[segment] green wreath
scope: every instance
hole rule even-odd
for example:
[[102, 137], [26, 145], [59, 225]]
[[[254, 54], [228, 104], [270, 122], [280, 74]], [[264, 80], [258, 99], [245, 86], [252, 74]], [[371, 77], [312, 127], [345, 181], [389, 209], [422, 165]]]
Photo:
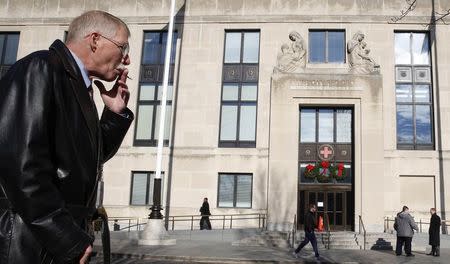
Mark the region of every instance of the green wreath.
[[327, 161], [321, 161], [323, 162], [318, 162], [313, 165], [312, 164], [308, 164], [305, 169], [304, 174], [305, 178], [316, 179], [321, 183], [325, 183], [330, 182], [332, 178], [333, 178], [339, 181], [344, 180], [346, 173], [345, 168], [343, 163], [338, 163], [337, 165], [331, 164]]

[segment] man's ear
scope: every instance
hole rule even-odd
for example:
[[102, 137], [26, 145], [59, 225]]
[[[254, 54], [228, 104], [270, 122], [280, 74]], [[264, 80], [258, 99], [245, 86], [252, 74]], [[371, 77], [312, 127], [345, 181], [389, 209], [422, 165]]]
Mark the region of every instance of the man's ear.
[[89, 45], [92, 52], [95, 53], [98, 47], [98, 42], [101, 36], [101, 35], [95, 32], [94, 32], [88, 35], [88, 37]]

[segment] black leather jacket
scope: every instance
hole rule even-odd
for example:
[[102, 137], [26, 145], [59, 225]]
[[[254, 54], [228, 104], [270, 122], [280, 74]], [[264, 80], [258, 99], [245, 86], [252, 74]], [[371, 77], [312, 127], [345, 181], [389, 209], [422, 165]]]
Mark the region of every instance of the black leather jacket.
[[31, 54], [17, 62], [0, 81], [0, 183], [6, 197], [0, 201], [0, 263], [77, 263], [87, 246], [93, 242], [93, 238], [87, 231], [88, 221], [95, 209], [97, 171], [100, 165], [116, 153], [133, 119], [133, 113], [127, 108], [128, 119], [105, 108], [99, 122], [95, 106], [91, 101], [80, 71], [70, 52], [62, 42], [58, 40], [53, 43], [48, 51], [39, 51]]

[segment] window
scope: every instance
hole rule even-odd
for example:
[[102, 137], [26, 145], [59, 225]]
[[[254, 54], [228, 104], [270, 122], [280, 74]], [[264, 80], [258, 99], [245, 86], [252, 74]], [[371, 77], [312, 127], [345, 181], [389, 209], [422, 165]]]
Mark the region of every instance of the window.
[[259, 59], [259, 32], [253, 31], [245, 31], [239, 32], [231, 31], [225, 33], [225, 40], [224, 57], [220, 124], [219, 147], [256, 147], [256, 128], [257, 106]]
[[430, 50], [428, 34], [416, 32], [395, 32], [395, 59], [396, 81], [395, 85], [396, 101], [397, 139], [397, 149], [434, 149], [433, 128], [433, 115]]
[[[137, 105], [137, 120], [134, 141], [134, 146], [156, 146], [158, 141], [159, 131], [160, 110], [163, 84], [164, 62], [165, 52], [167, 40], [167, 32], [144, 32], [143, 52], [141, 66], [140, 80]], [[173, 76], [175, 57], [177, 34], [178, 33], [174, 32], [172, 44], [172, 54], [170, 62], [169, 83], [167, 94], [164, 134], [164, 145], [167, 146], [169, 142], [170, 130], [170, 123], [172, 111], [173, 85]]]
[[218, 207], [241, 208], [252, 208], [252, 174], [234, 174], [222, 173], [219, 174], [218, 199]]
[[309, 63], [345, 63], [345, 32], [341, 30], [309, 30]]
[[[130, 205], [146, 205], [153, 204], [153, 194], [154, 184], [155, 172], [147, 172], [132, 172], [131, 190], [130, 201]], [[163, 197], [163, 192], [164, 174], [162, 171], [161, 176], [161, 202]]]
[[304, 177], [307, 165], [313, 165], [322, 160], [326, 160], [335, 165], [341, 163], [343, 164], [346, 176], [341, 183], [348, 184], [352, 183], [353, 173], [353, 109], [348, 107], [337, 108], [323, 107], [319, 108], [313, 107], [300, 107], [300, 125], [299, 148], [299, 182], [316, 184], [314, 179]]
[[0, 33], [0, 78], [7, 72], [11, 65], [15, 63], [17, 58], [17, 54], [19, 41], [19, 33]]

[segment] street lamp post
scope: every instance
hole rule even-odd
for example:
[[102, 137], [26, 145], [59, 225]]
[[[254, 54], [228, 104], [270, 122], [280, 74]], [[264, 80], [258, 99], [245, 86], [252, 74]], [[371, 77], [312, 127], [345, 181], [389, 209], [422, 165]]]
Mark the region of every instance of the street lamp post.
[[170, 60], [172, 47], [173, 29], [174, 18], [175, 0], [171, 0], [168, 35], [166, 45], [164, 70], [163, 81], [163, 86], [161, 102], [161, 114], [159, 124], [158, 144], [157, 151], [156, 172], [154, 180], [153, 199], [153, 204], [151, 207], [151, 212], [149, 215], [148, 222], [138, 242], [141, 245], [172, 245], [176, 243], [176, 239], [169, 239], [167, 232], [162, 221], [163, 217], [161, 213], [162, 208], [161, 205], [161, 180], [162, 154], [164, 140], [165, 122], [166, 108], [167, 92], [169, 73]]

